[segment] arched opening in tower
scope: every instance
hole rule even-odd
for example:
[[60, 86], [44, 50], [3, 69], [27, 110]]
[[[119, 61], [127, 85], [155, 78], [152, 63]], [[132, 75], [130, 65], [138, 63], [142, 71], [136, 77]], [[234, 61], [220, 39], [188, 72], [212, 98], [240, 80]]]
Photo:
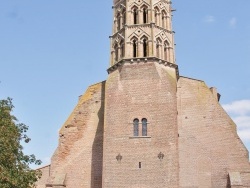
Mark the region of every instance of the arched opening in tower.
[[124, 42], [123, 39], [120, 43], [120, 49], [121, 53], [120, 54], [120, 58], [123, 58], [125, 53], [124, 52], [124, 48], [125, 50], [124, 46]]
[[133, 10], [133, 16], [134, 24], [138, 24], [138, 10], [139, 9], [135, 8]]
[[136, 40], [133, 40], [133, 57], [137, 57], [137, 45]]
[[117, 63], [118, 59], [118, 45], [116, 43], [114, 47], [115, 51], [115, 60]]
[[147, 57], [148, 53], [147, 55], [147, 40], [145, 38], [143, 41], [143, 56], [146, 57]]
[[144, 24], [148, 22], [148, 13], [147, 8], [143, 8], [143, 22]]

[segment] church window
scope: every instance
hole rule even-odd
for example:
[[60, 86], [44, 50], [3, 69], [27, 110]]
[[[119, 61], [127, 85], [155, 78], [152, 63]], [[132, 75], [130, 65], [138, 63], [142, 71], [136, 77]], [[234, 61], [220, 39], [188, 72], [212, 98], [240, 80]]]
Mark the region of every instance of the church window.
[[144, 118], [142, 120], [142, 136], [147, 136], [147, 120], [148, 119]]
[[124, 10], [122, 14], [123, 16], [123, 24], [122, 22], [123, 26], [126, 24], [126, 10]]
[[156, 43], [156, 56], [157, 58], [161, 58], [161, 52], [162, 46], [162, 42], [160, 38], [157, 38]]
[[147, 49], [147, 40], [145, 39], [143, 39], [143, 53], [144, 57], [147, 57], [148, 56]]
[[135, 118], [133, 121], [133, 137], [137, 137], [139, 138], [146, 137], [147, 139], [148, 133], [148, 126], [147, 128], [148, 124], [146, 117], [145, 119], [144, 117], [141, 121], [141, 123], [138, 118]]
[[134, 119], [133, 123], [134, 129], [134, 136], [139, 136], [139, 120], [138, 119]]
[[168, 49], [165, 45], [164, 47], [164, 58], [167, 62], [168, 58], [167, 59], [168, 56], [168, 51], [167, 53]]
[[120, 43], [120, 52], [121, 50], [120, 57], [123, 58], [124, 56], [124, 50], [125, 50], [124, 46], [124, 42], [123, 39]]
[[138, 9], [136, 6], [133, 10], [133, 18], [134, 24], [138, 24]]
[[159, 20], [158, 16], [159, 18], [159, 11], [158, 7], [155, 7], [154, 11], [155, 9], [155, 24], [158, 25]]
[[142, 164], [141, 166], [141, 162], [139, 162], [139, 168], [141, 168]]
[[168, 60], [169, 51], [168, 53], [169, 50], [169, 44], [166, 40], [166, 42], [164, 42], [164, 58], [167, 62]]
[[137, 42], [134, 38], [133, 43], [133, 57], [137, 57]]
[[157, 44], [156, 47], [156, 57], [160, 58], [159, 57], [159, 44]]
[[166, 26], [166, 22], [165, 24], [166, 20], [166, 13], [163, 9], [162, 14], [162, 27], [165, 28]]
[[157, 18], [157, 12], [155, 12], [155, 21], [156, 25], [158, 21]]
[[121, 15], [119, 13], [117, 16], [117, 31], [121, 30], [120, 29], [121, 23]]
[[118, 49], [119, 51], [118, 46], [116, 43], [114, 47], [115, 53], [115, 60], [117, 63], [118, 59]]
[[148, 22], [148, 12], [147, 8], [143, 8], [143, 22], [144, 24]]

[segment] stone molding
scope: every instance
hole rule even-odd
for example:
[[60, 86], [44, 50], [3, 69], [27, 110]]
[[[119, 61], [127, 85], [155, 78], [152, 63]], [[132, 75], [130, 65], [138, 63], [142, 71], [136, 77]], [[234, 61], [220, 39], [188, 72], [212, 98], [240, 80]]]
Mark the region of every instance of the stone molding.
[[108, 74], [112, 73], [113, 72], [119, 68], [117, 67], [121, 67], [123, 64], [127, 63], [131, 64], [136, 63], [147, 63], [148, 61], [152, 62], [156, 62], [165, 66], [176, 69], [176, 75], [178, 80], [179, 76], [179, 72], [178, 65], [174, 64], [158, 58], [156, 57], [135, 57], [133, 58], [123, 59], [119, 61], [115, 64], [109, 68], [107, 70]]

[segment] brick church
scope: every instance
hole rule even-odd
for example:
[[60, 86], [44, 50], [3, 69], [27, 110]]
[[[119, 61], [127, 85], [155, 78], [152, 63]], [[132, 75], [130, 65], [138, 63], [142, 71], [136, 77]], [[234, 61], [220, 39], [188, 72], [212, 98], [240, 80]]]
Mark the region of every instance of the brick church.
[[113, 5], [114, 16], [113, 31], [111, 38], [110, 61], [107, 80], [90, 86], [80, 98], [74, 110], [60, 130], [58, 147], [51, 159], [51, 165], [41, 168], [43, 175], [37, 184], [38, 188], [52, 187], [57, 188], [192, 188], [243, 188], [250, 187], [250, 172], [249, 153], [237, 134], [236, 125], [219, 104], [220, 96], [215, 87], [210, 88], [201, 80], [180, 76], [178, 66], [175, 61], [174, 38], [174, 33], [172, 29], [171, 4], [170, 0], [114, 0]]

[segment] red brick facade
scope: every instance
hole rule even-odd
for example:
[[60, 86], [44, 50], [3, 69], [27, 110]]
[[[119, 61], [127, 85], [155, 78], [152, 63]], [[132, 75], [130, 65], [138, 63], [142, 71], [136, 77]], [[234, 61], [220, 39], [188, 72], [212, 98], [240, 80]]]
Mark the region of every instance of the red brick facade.
[[64, 187], [71, 188], [209, 188], [243, 188], [250, 187], [250, 166], [248, 152], [237, 134], [236, 126], [218, 102], [219, 96], [214, 88], [210, 88], [202, 81], [179, 76], [178, 67], [175, 63], [174, 50], [174, 40], [171, 22], [171, 2], [159, 0], [114, 0], [114, 17], [113, 32], [111, 38], [111, 50], [110, 66], [108, 70], [109, 75], [106, 81], [90, 86], [84, 95], [80, 97], [77, 106], [60, 130], [59, 144], [51, 160], [51, 165], [42, 169], [43, 177], [37, 184], [38, 188], [47, 187], [60, 188]]

